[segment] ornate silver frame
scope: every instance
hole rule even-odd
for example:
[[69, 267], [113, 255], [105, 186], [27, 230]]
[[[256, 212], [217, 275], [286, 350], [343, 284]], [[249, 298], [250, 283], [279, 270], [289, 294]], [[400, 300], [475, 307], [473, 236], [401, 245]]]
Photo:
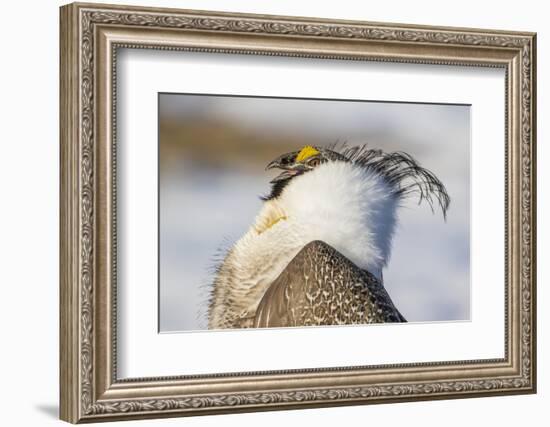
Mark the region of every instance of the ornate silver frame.
[[[61, 7], [60, 133], [61, 137], [60, 300], [60, 418], [73, 423], [82, 422], [296, 408], [527, 393], [536, 392], [535, 280], [536, 276], [535, 65], [536, 37], [533, 33], [433, 27], [273, 16], [235, 14], [91, 4], [73, 4]], [[506, 177], [506, 255], [506, 332], [504, 359], [323, 369], [126, 380], [116, 379], [116, 250], [115, 125], [116, 52], [118, 47], [163, 49], [398, 62], [501, 67], [506, 70]]]

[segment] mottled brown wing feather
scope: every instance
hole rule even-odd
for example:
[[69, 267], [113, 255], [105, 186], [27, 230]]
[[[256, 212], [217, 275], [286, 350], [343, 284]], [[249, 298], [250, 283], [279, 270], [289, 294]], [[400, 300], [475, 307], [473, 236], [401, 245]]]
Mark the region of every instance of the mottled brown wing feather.
[[375, 276], [357, 266], [331, 246], [321, 241], [313, 241], [306, 245], [293, 259], [268, 289], [259, 304], [254, 321], [254, 327], [273, 327], [360, 324], [369, 323], [406, 322], [405, 318], [399, 313], [382, 284]]

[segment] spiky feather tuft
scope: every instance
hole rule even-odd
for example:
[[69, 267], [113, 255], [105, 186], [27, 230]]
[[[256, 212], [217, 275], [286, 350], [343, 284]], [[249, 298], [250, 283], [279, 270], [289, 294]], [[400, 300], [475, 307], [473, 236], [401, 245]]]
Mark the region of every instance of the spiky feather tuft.
[[426, 201], [434, 212], [434, 206], [439, 205], [445, 219], [450, 203], [450, 198], [443, 183], [430, 171], [422, 166], [411, 156], [404, 152], [396, 152], [386, 153], [378, 149], [370, 149], [365, 145], [350, 147], [343, 147], [340, 153], [353, 163], [374, 171], [382, 176], [392, 188], [395, 195], [401, 198], [416, 194], [419, 198], [419, 203]]

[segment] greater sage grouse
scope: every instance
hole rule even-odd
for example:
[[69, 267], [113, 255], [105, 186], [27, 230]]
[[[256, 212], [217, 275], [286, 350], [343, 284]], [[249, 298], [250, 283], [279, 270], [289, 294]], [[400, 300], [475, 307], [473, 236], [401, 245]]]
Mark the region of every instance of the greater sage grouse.
[[439, 205], [445, 218], [450, 201], [445, 187], [435, 175], [418, 164], [411, 156], [402, 152], [386, 153], [361, 146], [344, 148], [340, 150], [308, 146], [298, 151], [282, 155], [268, 164], [267, 169], [278, 168], [283, 172], [271, 181], [272, 188], [253, 224], [248, 231], [228, 252], [216, 272], [209, 303], [208, 329], [358, 324], [406, 321], [394, 305], [383, 284], [382, 273], [390, 254], [398, 207], [405, 197], [416, 194], [432, 206]]

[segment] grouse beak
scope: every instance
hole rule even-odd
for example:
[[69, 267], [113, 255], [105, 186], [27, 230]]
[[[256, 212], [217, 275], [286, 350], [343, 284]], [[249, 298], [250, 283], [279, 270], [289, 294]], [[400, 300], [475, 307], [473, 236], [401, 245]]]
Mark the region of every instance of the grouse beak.
[[278, 168], [284, 171], [269, 182], [274, 183], [292, 178], [292, 177], [301, 173], [304, 171], [303, 165], [299, 163], [295, 163], [295, 159], [298, 152], [294, 152], [292, 153], [284, 154], [275, 159], [268, 164], [265, 169], [268, 170]]

